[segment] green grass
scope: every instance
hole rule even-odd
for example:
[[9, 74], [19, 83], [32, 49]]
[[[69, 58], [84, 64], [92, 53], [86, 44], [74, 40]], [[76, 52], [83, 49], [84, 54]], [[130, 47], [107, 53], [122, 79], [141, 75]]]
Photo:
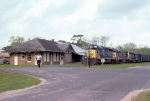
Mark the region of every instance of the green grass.
[[[139, 66], [145, 66], [150, 65], [150, 62], [145, 62], [141, 63], [132, 63], [128, 64], [130, 63], [118, 64], [109, 64], [99, 65], [95, 65], [91, 66], [91, 68], [95, 68], [100, 69], [104, 68], [107, 69], [120, 69], [132, 67]], [[53, 65], [55, 64], [51, 65], [43, 65], [40, 67], [72, 67], [85, 68], [89, 68], [87, 66], [80, 63], [74, 63], [76, 64], [72, 63], [74, 64], [62, 64], [64, 65], [57, 64]], [[16, 65], [18, 66], [12, 65], [0, 65], [0, 68], [15, 68], [30, 67], [35, 67], [35, 68], [38, 66], [34, 65]]]
[[12, 90], [20, 89], [28, 87], [34, 85], [39, 84], [41, 81], [39, 79], [26, 75], [18, 73], [9, 72], [0, 70], [0, 93], [5, 91]]
[[108, 68], [113, 69], [120, 69], [132, 67], [141, 66], [145, 66], [150, 65], [150, 62], [147, 62], [143, 63], [132, 63], [128, 64], [130, 63], [120, 64], [109, 65], [105, 65], [101, 66], [103, 65], [99, 66], [94, 66], [94, 68], [106, 68], [110, 69]]
[[[143, 63], [132, 63], [128, 64], [130, 63], [120, 64], [111, 64], [97, 65], [91, 66], [91, 68], [95, 68], [100, 69], [104, 68], [107, 69], [120, 69], [132, 67], [139, 66], [145, 66], [150, 65], [150, 62], [145, 62]], [[80, 63], [76, 63], [78, 64], [71, 64], [57, 65], [49, 65], [51, 66], [64, 67], [74, 67], [85, 68], [89, 68], [87, 66]]]
[[[35, 65], [12, 65], [7, 64], [3, 65], [0, 65], [0, 68], [21, 68], [28, 67], [26, 68], [31, 67], [35, 67], [35, 68], [39, 66]], [[47, 65], [42, 65], [42, 67], [49, 66]]]
[[38, 67], [35, 65], [15, 65], [3, 64], [5, 65], [0, 65], [0, 68], [14, 68], [27, 67]]
[[138, 96], [133, 98], [132, 101], [150, 101], [150, 91], [145, 91], [141, 93], [138, 95]]

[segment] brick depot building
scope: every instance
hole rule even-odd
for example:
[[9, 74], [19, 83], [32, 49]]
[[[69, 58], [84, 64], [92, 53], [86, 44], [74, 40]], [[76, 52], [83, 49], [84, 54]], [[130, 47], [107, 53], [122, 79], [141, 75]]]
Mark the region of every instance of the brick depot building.
[[37, 39], [36, 37], [35, 39], [27, 41], [27, 42], [20, 44], [5, 51], [10, 53], [10, 64], [13, 65], [37, 65], [36, 61], [36, 57], [37, 53], [41, 53], [42, 57], [41, 65], [60, 64], [64, 64], [77, 62], [81, 62], [82, 60], [82, 55], [84, 55], [85, 51], [82, 49], [76, 46], [69, 43], [58, 43], [53, 40]]

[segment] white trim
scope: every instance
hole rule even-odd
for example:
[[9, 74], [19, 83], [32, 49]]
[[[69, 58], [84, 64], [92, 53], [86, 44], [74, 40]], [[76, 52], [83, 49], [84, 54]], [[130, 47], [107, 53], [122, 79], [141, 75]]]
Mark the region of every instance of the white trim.
[[18, 65], [18, 54], [16, 53], [14, 53], [14, 65]]
[[34, 64], [37, 65], [37, 59], [36, 61], [37, 53], [35, 51], [34, 56]]
[[56, 61], [59, 62], [60, 53], [59, 55], [59, 53], [55, 53], [57, 54], [56, 57]]
[[57, 62], [56, 53], [53, 53], [53, 61], [56, 62]]
[[45, 51], [44, 56], [44, 62], [46, 62], [46, 57], [47, 55]]
[[47, 62], [51, 61], [50, 60], [49, 58], [50, 58], [49, 52], [47, 52]]
[[53, 54], [52, 52], [50, 55], [50, 63], [52, 66], [53, 62], [52, 63], [53, 60], [53, 56], [52, 58]]

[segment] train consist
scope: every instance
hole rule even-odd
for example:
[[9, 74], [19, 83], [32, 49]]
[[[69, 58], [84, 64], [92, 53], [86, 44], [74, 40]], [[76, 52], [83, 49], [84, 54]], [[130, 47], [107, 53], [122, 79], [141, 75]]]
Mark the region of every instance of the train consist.
[[91, 65], [95, 65], [104, 63], [105, 64], [113, 64], [128, 63], [135, 63], [146, 62], [150, 62], [150, 55], [138, 54], [130, 52], [122, 51], [119, 50], [106, 47], [103, 47], [95, 44], [91, 44], [90, 47], [89, 51], [88, 49], [86, 53], [86, 54], [83, 58], [82, 63], [87, 64], [87, 62], [89, 59], [90, 56], [90, 61]]

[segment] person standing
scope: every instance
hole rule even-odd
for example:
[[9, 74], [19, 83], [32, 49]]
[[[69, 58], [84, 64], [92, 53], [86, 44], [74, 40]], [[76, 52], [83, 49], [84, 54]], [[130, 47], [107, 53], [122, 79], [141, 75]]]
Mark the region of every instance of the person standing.
[[91, 59], [89, 55], [88, 59], [88, 63], [89, 69], [91, 64]]
[[40, 67], [40, 65], [42, 57], [40, 53], [39, 52], [36, 58], [38, 66], [39, 69]]

